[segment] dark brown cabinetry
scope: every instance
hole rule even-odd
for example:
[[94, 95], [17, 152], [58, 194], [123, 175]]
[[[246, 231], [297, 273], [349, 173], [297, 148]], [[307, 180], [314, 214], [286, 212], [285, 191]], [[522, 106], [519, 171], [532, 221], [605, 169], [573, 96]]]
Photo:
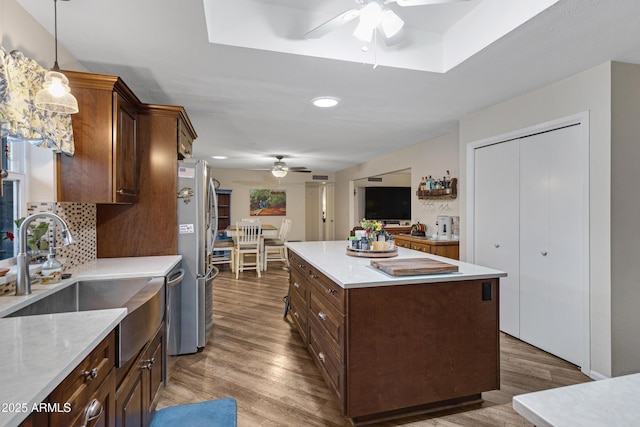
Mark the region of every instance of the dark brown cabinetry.
[[[480, 401], [482, 392], [499, 388], [498, 279], [493, 279], [344, 289], [290, 249], [290, 316], [344, 414], [358, 423], [446, 406]], [[489, 301], [485, 297], [487, 287], [491, 290]]]
[[79, 112], [72, 116], [75, 150], [75, 156], [57, 155], [58, 201], [100, 203], [136, 203], [138, 191], [137, 109], [140, 102], [122, 80], [115, 76], [66, 71], [71, 89], [79, 104]]
[[178, 141], [177, 145], [178, 149], [178, 158], [181, 160], [187, 158], [192, 158], [192, 148], [194, 137], [192, 130], [185, 122], [180, 122], [178, 128]]
[[218, 204], [218, 231], [224, 231], [231, 223], [231, 194], [232, 190], [228, 190], [218, 189], [216, 192]]
[[118, 379], [119, 384], [115, 395], [116, 427], [144, 427], [149, 425], [151, 412], [157, 403], [160, 392], [164, 384], [163, 366], [164, 356], [164, 323], [157, 332], [155, 336], [132, 363], [120, 369], [118, 377], [122, 372], [126, 372], [122, 379]]
[[87, 410], [92, 403], [97, 409], [91, 418], [91, 426], [116, 427], [115, 408], [116, 378], [115, 371], [115, 332], [111, 332], [56, 388], [45, 401], [49, 408], [41, 412], [33, 412], [20, 426], [55, 427], [73, 427], [85, 425], [87, 421]]
[[196, 135], [183, 107], [143, 104], [138, 111], [139, 194], [137, 203], [133, 205], [97, 205], [97, 253], [99, 258], [114, 257], [177, 255], [177, 167], [178, 155], [176, 147], [186, 131], [192, 141]]

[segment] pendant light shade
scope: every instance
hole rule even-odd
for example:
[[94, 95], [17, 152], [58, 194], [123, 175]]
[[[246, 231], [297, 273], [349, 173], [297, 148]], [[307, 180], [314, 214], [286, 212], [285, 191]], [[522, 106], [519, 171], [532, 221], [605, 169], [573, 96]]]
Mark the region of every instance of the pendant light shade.
[[54, 28], [55, 50], [55, 61], [51, 71], [46, 73], [44, 79], [43, 88], [36, 94], [35, 103], [35, 107], [48, 111], [66, 114], [73, 114], [79, 112], [77, 100], [71, 93], [68, 80], [64, 74], [60, 72], [58, 61], [57, 19], [57, 0], [54, 0]]
[[43, 84], [43, 88], [37, 94], [35, 100], [36, 107], [49, 111], [67, 114], [73, 114], [78, 112], [78, 104], [76, 99], [70, 92], [69, 82], [65, 75], [56, 71], [50, 71], [45, 74], [45, 80]]
[[284, 177], [287, 175], [287, 171], [282, 169], [275, 169], [271, 171], [274, 176], [280, 178]]

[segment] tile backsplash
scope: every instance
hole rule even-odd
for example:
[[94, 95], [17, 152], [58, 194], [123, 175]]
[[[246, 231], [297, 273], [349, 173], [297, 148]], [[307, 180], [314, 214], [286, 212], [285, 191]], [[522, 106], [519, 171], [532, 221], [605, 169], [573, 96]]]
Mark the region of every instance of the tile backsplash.
[[[66, 221], [77, 243], [67, 246], [63, 246], [63, 242], [60, 230], [56, 227], [51, 226], [49, 229], [49, 242], [55, 242], [56, 250], [56, 257], [60, 259], [66, 259], [64, 266], [65, 270], [69, 269], [91, 260], [96, 259], [97, 255], [96, 240], [96, 205], [88, 203], [60, 202], [27, 203], [27, 211], [29, 215], [38, 212], [51, 212], [56, 214]], [[55, 228], [56, 235], [53, 234]]]

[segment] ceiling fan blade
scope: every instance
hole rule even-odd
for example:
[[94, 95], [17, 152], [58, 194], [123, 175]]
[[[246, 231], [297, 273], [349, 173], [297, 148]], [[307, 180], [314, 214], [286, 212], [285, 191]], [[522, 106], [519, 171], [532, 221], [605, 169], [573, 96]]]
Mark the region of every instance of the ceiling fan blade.
[[305, 173], [311, 173], [312, 171], [305, 168], [304, 169], [300, 169], [292, 168], [293, 169], [289, 169], [288, 172]]
[[395, 0], [398, 5], [402, 7], [415, 6], [429, 5], [449, 3], [464, 1], [470, 1], [468, 0]]
[[311, 30], [304, 35], [304, 38], [309, 39], [320, 38], [324, 36], [339, 27], [349, 22], [359, 16], [360, 11], [356, 9], [351, 9], [335, 17], [315, 28]]

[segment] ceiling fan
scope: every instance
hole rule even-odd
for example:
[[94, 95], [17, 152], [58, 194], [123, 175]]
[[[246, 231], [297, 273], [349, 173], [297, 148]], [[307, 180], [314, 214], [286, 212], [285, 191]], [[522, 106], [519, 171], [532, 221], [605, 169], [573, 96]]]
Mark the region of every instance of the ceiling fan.
[[380, 29], [386, 38], [392, 37], [400, 31], [404, 24], [404, 22], [397, 14], [387, 7], [388, 4], [395, 3], [402, 7], [429, 5], [466, 1], [470, 0], [354, 0], [361, 7], [346, 11], [306, 33], [304, 37], [308, 39], [320, 38], [339, 27], [359, 17], [359, 22], [353, 34], [354, 36], [363, 41], [370, 42], [376, 30]]
[[276, 177], [281, 178], [287, 175], [288, 172], [297, 172], [308, 173], [312, 172], [305, 167], [288, 167], [282, 159], [285, 157], [281, 155], [277, 155], [276, 158], [277, 159], [274, 163], [271, 169], [271, 173]]

